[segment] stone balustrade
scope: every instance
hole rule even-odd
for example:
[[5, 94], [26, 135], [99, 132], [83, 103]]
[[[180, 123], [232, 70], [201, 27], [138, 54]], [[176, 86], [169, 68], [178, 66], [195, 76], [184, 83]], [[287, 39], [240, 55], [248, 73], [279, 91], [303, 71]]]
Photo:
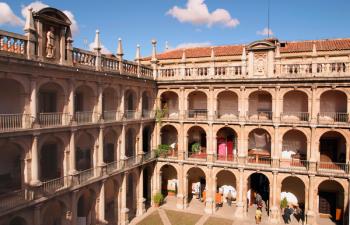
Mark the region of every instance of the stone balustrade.
[[26, 38], [25, 36], [13, 33], [0, 30], [0, 51], [11, 53], [24, 56], [26, 53], [26, 42], [27, 44]]
[[73, 65], [78, 66], [95, 67], [96, 63], [96, 55], [92, 52], [76, 48], [74, 48], [72, 53], [73, 55]]

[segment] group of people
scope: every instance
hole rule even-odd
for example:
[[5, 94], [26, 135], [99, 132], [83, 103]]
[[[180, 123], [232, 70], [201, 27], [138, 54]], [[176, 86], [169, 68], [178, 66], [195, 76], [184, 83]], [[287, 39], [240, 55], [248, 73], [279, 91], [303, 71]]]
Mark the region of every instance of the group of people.
[[303, 213], [303, 209], [302, 211], [301, 207], [297, 206], [295, 208], [288, 206], [284, 209], [283, 214], [283, 219], [285, 224], [289, 224], [291, 221], [291, 216], [294, 215], [294, 216], [298, 222], [303, 221], [304, 216]]
[[259, 224], [261, 221], [262, 217], [262, 213], [263, 203], [262, 196], [258, 193], [256, 193], [255, 196], [255, 201], [257, 208], [256, 207], [255, 218], [256, 224]]

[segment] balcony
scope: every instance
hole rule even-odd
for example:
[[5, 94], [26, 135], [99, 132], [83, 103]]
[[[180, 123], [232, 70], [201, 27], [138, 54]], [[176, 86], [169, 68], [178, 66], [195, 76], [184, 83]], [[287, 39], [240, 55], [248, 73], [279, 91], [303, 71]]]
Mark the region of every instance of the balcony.
[[142, 110], [142, 118], [145, 119], [151, 119], [155, 117], [155, 115], [154, 111], [150, 110]]
[[201, 153], [203, 152], [188, 152], [188, 159], [201, 160], [205, 160], [206, 162], [207, 158], [207, 154], [205, 152]]
[[279, 164], [281, 169], [294, 170], [303, 170], [307, 171], [309, 168], [309, 164], [307, 160], [303, 160], [291, 158], [292, 159], [280, 159], [280, 160]]
[[246, 162], [248, 166], [257, 166], [270, 167], [271, 165], [272, 159], [269, 157], [259, 157], [258, 155], [254, 155], [254, 156], [249, 155], [247, 158], [247, 162]]
[[349, 121], [349, 115], [348, 113], [338, 112], [320, 112], [318, 115], [318, 123], [323, 124], [327, 124], [344, 123], [348, 123]]
[[281, 121], [283, 122], [292, 123], [305, 122], [309, 121], [309, 113], [307, 112], [282, 112], [281, 115]]
[[120, 120], [120, 112], [115, 110], [113, 111], [104, 111], [103, 114], [103, 118], [105, 122], [110, 122]]
[[85, 111], [83, 112], [76, 112], [75, 115], [75, 121], [79, 124], [87, 124], [92, 123], [96, 121], [97, 121], [97, 114], [91, 111]]
[[233, 155], [215, 155], [215, 161], [221, 163], [237, 163], [237, 158]]
[[271, 121], [272, 119], [273, 112], [271, 111], [248, 111], [247, 114], [247, 119], [251, 121]]
[[124, 118], [127, 120], [133, 120], [138, 118], [138, 114], [136, 110], [125, 110], [124, 113]]
[[204, 109], [194, 109], [192, 110], [188, 110], [186, 114], [188, 119], [199, 120], [206, 120], [208, 115], [208, 110]]
[[23, 129], [30, 128], [33, 121], [32, 122], [32, 117], [28, 114], [0, 114], [0, 130], [3, 131], [13, 131]]
[[323, 173], [321, 172], [339, 173], [346, 174], [344, 173], [349, 173], [349, 165], [345, 163], [331, 162], [318, 162], [317, 165], [317, 171]]
[[227, 110], [219, 110], [216, 114], [216, 116], [217, 120], [230, 121], [238, 121], [239, 119], [239, 111]]
[[38, 116], [38, 121], [41, 127], [54, 127], [66, 125], [69, 125], [71, 121], [71, 116], [67, 113], [39, 113]]

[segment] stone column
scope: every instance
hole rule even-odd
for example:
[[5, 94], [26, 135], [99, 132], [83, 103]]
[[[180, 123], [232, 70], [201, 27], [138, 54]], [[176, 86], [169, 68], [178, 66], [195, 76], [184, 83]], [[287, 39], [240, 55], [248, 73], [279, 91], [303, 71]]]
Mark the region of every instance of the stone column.
[[66, 32], [65, 28], [61, 28], [60, 33], [60, 64], [63, 65], [65, 64], [66, 58], [66, 41], [65, 32]]
[[178, 177], [177, 184], [177, 203], [176, 205], [177, 209], [184, 209], [184, 185], [185, 181], [184, 180], [184, 176], [183, 171], [184, 173], [184, 167], [183, 163], [179, 163]]
[[98, 143], [98, 154], [97, 161], [98, 159], [97, 165], [102, 168], [104, 165], [105, 167], [104, 156], [104, 126], [100, 126], [99, 132]]
[[146, 212], [145, 207], [145, 200], [143, 196], [143, 188], [144, 184], [143, 179], [143, 172], [144, 172], [142, 167], [140, 167], [139, 178], [137, 188], [138, 192], [137, 197], [137, 211], [136, 215], [139, 216], [143, 215]]
[[311, 106], [311, 123], [317, 123], [317, 115], [319, 110], [317, 108], [317, 104], [316, 100], [317, 96], [316, 97], [317, 86], [314, 85], [311, 87], [312, 93], [311, 99], [312, 97]]
[[272, 150], [271, 154], [272, 158], [272, 166], [275, 167], [279, 167], [279, 160], [281, 151], [280, 146], [281, 148], [281, 142], [279, 133], [280, 133], [278, 124], [277, 126], [276, 124], [274, 127], [274, 141]]
[[210, 214], [211, 214], [215, 211], [212, 210], [215, 209], [214, 201], [216, 190], [216, 183], [215, 181], [216, 177], [213, 177], [212, 166], [207, 165], [209, 166], [207, 168], [208, 174], [207, 172], [208, 176], [206, 178], [206, 192], [205, 209], [205, 213]]
[[144, 153], [143, 148], [143, 132], [144, 124], [141, 122], [139, 126], [139, 140], [138, 145], [137, 154], [142, 157]]
[[309, 151], [307, 156], [309, 163], [309, 171], [314, 172], [316, 172], [317, 161], [319, 157], [318, 144], [318, 140], [316, 140], [316, 126], [312, 125], [311, 126], [311, 138]]
[[239, 174], [237, 188], [237, 201], [236, 206], [235, 217], [242, 218], [243, 218], [245, 214], [244, 207], [244, 201], [243, 197], [244, 187], [244, 168], [240, 167], [239, 170]]
[[76, 156], [75, 141], [76, 131], [74, 128], [72, 131], [71, 129], [71, 134], [69, 146], [70, 152], [70, 174], [73, 175], [77, 172], [76, 169]]
[[98, 214], [99, 223], [102, 225], [102, 224], [106, 224], [108, 223], [105, 219], [105, 181], [107, 180], [102, 180], [100, 191], [98, 198], [98, 210], [97, 214]]
[[41, 209], [41, 205], [36, 205], [34, 208], [34, 217], [33, 219], [34, 225], [41, 225], [41, 211], [40, 213]]
[[121, 139], [120, 146], [120, 159], [123, 160], [126, 158], [126, 145], [125, 141], [126, 143], [125, 137], [126, 139], [126, 125], [124, 124], [123, 123], [120, 138]]
[[316, 216], [314, 210], [314, 180], [315, 176], [313, 175], [309, 175], [308, 195], [308, 208], [306, 214], [306, 224], [309, 225], [315, 225], [316, 223]]
[[214, 160], [214, 148], [212, 139], [213, 141], [214, 139], [213, 130], [213, 126], [212, 122], [209, 122], [208, 127], [209, 127], [207, 137], [206, 143], [207, 141], [207, 147], [206, 151], [207, 155], [207, 161], [209, 162], [213, 162]]
[[180, 160], [184, 160], [185, 158], [185, 151], [186, 147], [185, 144], [186, 146], [185, 137], [186, 134], [184, 132], [184, 124], [185, 123], [181, 122], [179, 124], [179, 132], [177, 137], [178, 139], [179, 144], [178, 145], [178, 159]]
[[70, 88], [69, 93], [69, 97], [68, 112], [72, 119], [74, 120], [74, 116], [75, 110], [74, 106], [75, 104], [75, 94], [74, 81], [72, 80], [69, 81], [70, 85], [69, 83]]
[[254, 54], [251, 50], [248, 54], [248, 76], [251, 77], [254, 75]]
[[244, 124], [240, 124], [239, 142], [238, 140], [238, 142], [240, 146], [237, 153], [238, 155], [238, 162], [240, 165], [244, 165], [245, 164], [245, 160], [247, 156], [248, 152], [247, 140], [248, 138], [247, 134], [245, 132], [245, 126]]
[[179, 119], [182, 120], [185, 118], [186, 111], [187, 107], [185, 104], [187, 104], [187, 98], [185, 96], [185, 91], [184, 87], [180, 87], [180, 93], [178, 101], [179, 99]]
[[120, 192], [121, 194], [121, 211], [119, 220], [120, 220], [118, 224], [123, 225], [128, 225], [129, 223], [128, 216], [129, 210], [127, 207], [126, 201], [127, 199], [126, 194], [127, 196], [127, 180], [128, 172], [126, 172], [125, 171], [124, 176], [122, 179], [122, 183]]
[[37, 82], [35, 78], [32, 78], [31, 81], [31, 88], [30, 105], [31, 117], [33, 118], [34, 122], [37, 122], [37, 90]]
[[272, 116], [273, 121], [276, 123], [280, 122], [280, 116], [282, 109], [283, 100], [280, 99], [280, 86], [277, 86], [275, 89], [275, 96], [272, 96], [272, 104], [273, 106], [272, 111], [273, 115]]
[[246, 87], [242, 86], [241, 85], [239, 94], [238, 98], [238, 102], [239, 118], [240, 121], [244, 120], [246, 113], [248, 109], [246, 107], [246, 103], [248, 100], [246, 99], [245, 88]]
[[214, 119], [215, 114], [214, 101], [214, 89], [211, 85], [209, 88], [209, 94], [207, 107], [208, 111], [208, 119], [211, 121], [215, 120]]
[[100, 83], [98, 86], [98, 94], [97, 109], [97, 116], [96, 118], [104, 119], [103, 116], [103, 87]]
[[31, 153], [31, 159], [32, 157], [31, 164], [31, 185], [36, 186], [36, 185], [40, 185], [39, 176], [39, 157], [38, 142], [39, 134], [34, 134], [33, 139]]
[[143, 102], [142, 90], [143, 89], [139, 88], [138, 99], [139, 100], [138, 103], [137, 108], [136, 112], [137, 110], [136, 114], [139, 115], [139, 118], [142, 118], [143, 111], [142, 100]]
[[271, 206], [270, 210], [269, 221], [272, 223], [278, 223], [279, 221], [279, 207], [277, 203], [277, 196], [280, 192], [278, 189], [277, 181], [277, 177], [278, 173], [277, 171], [273, 171], [272, 191], [271, 189], [270, 193], [272, 194], [272, 198], [269, 198], [272, 200], [272, 204], [270, 204]]

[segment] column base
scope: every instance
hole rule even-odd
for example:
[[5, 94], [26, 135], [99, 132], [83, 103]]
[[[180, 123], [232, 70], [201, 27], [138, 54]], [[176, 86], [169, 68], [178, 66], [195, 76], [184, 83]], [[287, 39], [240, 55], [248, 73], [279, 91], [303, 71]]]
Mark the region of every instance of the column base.
[[235, 217], [239, 218], [243, 218], [245, 215], [244, 205], [243, 202], [237, 202], [236, 204]]
[[137, 216], [139, 216], [143, 215], [146, 211], [145, 206], [145, 201], [147, 201], [143, 198], [141, 198], [138, 203], [137, 212]]
[[129, 211], [129, 209], [127, 208], [123, 208], [121, 211], [121, 217], [119, 223], [119, 225], [128, 225], [129, 223], [128, 217]]
[[280, 217], [279, 208], [275, 206], [270, 208], [269, 222], [272, 223], [276, 224], [280, 222]]
[[177, 199], [176, 208], [178, 209], [182, 209], [186, 208], [184, 206], [184, 195], [180, 194], [177, 194]]
[[211, 198], [207, 198], [205, 204], [205, 210], [204, 210], [206, 214], [212, 214], [214, 213], [213, 200]]
[[37, 180], [35, 181], [30, 181], [30, 185], [34, 187], [37, 187], [41, 185], [43, 183], [41, 181]]
[[315, 225], [316, 223], [316, 216], [314, 212], [312, 211], [307, 211], [306, 216], [306, 225]]

